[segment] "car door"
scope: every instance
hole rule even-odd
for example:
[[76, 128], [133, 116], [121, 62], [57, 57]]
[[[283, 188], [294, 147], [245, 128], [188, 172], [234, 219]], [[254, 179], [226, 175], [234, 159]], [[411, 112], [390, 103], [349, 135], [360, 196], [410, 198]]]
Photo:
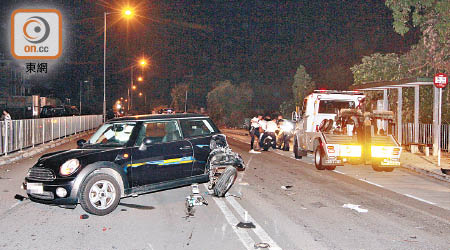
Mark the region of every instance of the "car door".
[[193, 168], [192, 172], [192, 176], [204, 174], [205, 172], [206, 161], [207, 161], [210, 151], [210, 141], [213, 135], [219, 133], [219, 131], [210, 119], [204, 118], [195, 119], [189, 118], [191, 119], [180, 119], [180, 123], [182, 130], [183, 134], [187, 140], [191, 143], [194, 151], [194, 156], [195, 160], [193, 164]]
[[[141, 129], [136, 140], [135, 146], [133, 150], [131, 169], [133, 178], [133, 186], [139, 186], [169, 181], [190, 176], [192, 171], [193, 157], [193, 150], [191, 144], [182, 138], [177, 121], [150, 121], [148, 122], [143, 122]], [[149, 138], [152, 142], [144, 147], [140, 147], [145, 137]]]

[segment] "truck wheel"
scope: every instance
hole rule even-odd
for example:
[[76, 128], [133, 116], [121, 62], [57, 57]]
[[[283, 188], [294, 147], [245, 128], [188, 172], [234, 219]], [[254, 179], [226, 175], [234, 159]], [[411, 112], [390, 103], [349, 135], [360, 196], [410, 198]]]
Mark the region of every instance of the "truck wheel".
[[323, 166], [322, 162], [324, 154], [322, 148], [319, 146], [317, 146], [315, 152], [315, 158], [314, 156], [315, 161], [315, 165], [318, 170], [325, 170], [325, 168], [327, 167]]
[[332, 170], [330, 171], [335, 170], [336, 166], [326, 166], [327, 171], [328, 170]]
[[388, 172], [392, 172], [394, 169], [394, 167], [385, 167], [384, 166], [383, 171]]
[[295, 158], [298, 159], [302, 159], [302, 156], [299, 155], [298, 147], [298, 143], [296, 139], [294, 139], [294, 147], [293, 149]]
[[234, 183], [237, 177], [237, 172], [236, 168], [232, 166], [228, 166], [222, 174], [218, 179], [214, 186], [214, 194], [219, 197], [224, 197]]
[[381, 172], [383, 171], [383, 167], [382, 169], [378, 164], [372, 164], [372, 167], [374, 171]]
[[106, 215], [110, 213], [115, 210], [119, 203], [120, 199], [121, 192], [120, 187], [116, 180], [111, 176], [106, 174], [100, 173], [95, 173], [86, 178], [86, 179], [81, 186], [80, 191], [80, 203], [83, 209], [87, 212], [92, 214], [101, 216]]

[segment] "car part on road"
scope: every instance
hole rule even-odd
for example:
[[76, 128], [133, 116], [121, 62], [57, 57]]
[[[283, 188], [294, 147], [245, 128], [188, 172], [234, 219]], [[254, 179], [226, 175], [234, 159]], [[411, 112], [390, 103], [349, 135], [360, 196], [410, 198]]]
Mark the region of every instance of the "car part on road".
[[255, 249], [264, 248], [270, 248], [270, 245], [267, 243], [255, 243], [254, 246]]
[[106, 215], [110, 213], [118, 206], [120, 199], [120, 189], [119, 185], [115, 179], [111, 176], [106, 174], [100, 173], [94, 173], [87, 177], [80, 189], [80, 203], [83, 209], [89, 213], [101, 216]]
[[281, 186], [281, 189], [286, 190], [287, 190], [293, 187], [292, 185], [287, 185], [285, 186]]
[[236, 168], [232, 166], [228, 166], [220, 177], [219, 177], [214, 186], [214, 194], [219, 197], [224, 197], [225, 195], [234, 183], [237, 177], [237, 172]]
[[28, 199], [28, 198], [18, 194], [17, 194], [13, 197], [16, 199], [20, 201], [23, 201], [24, 199]]

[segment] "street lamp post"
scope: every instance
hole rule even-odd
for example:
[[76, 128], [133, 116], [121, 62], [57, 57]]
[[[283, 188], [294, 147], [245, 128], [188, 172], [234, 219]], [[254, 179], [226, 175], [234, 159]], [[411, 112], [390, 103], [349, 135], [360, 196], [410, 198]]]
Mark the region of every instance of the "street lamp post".
[[106, 120], [106, 31], [107, 33], [106, 17], [108, 13], [106, 12], [104, 12], [104, 52], [103, 69], [104, 73], [103, 90], [103, 122], [107, 121]]
[[[107, 15], [112, 13], [106, 12], [104, 12], [104, 45], [103, 43], [104, 48], [103, 69], [104, 73], [103, 90], [103, 122], [107, 121], [106, 120], [106, 47], [107, 23]], [[127, 9], [122, 13], [126, 16], [130, 16], [133, 14], [131, 10]]]

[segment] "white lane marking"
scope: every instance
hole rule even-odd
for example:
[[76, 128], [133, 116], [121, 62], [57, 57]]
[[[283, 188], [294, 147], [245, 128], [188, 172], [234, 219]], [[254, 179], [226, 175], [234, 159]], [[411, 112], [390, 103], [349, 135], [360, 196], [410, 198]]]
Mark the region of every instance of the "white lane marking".
[[8, 211], [12, 209], [21, 203], [23, 201], [19, 201], [17, 202], [11, 206], [8, 210]]
[[438, 203], [436, 203], [422, 199], [409, 194], [404, 194], [405, 196], [421, 201], [426, 203], [428, 204], [435, 205]]
[[367, 213], [368, 211], [368, 209], [366, 209], [360, 208], [360, 205], [349, 204], [345, 204], [344, 203], [343, 208], [348, 208], [356, 211], [360, 213]]
[[384, 187], [382, 185], [374, 183], [370, 181], [363, 179], [358, 179], [361, 181], [374, 185], [380, 187]]
[[343, 175], [347, 175], [346, 174], [340, 171], [336, 170], [332, 170], [333, 172], [338, 173]]
[[226, 219], [229, 224], [247, 250], [254, 250], [254, 241], [247, 232], [242, 229], [236, 227], [236, 226], [239, 222], [238, 220], [233, 214], [230, 209], [226, 206], [225, 202], [215, 197], [212, 197], [213, 199], [216, 203], [219, 208], [225, 216]]
[[147, 243], [147, 244], [150, 248], [151, 250], [155, 250], [154, 249], [150, 243]]
[[231, 196], [227, 196], [226, 199], [242, 218], [247, 218], [255, 225], [255, 229], [252, 229], [255, 234], [262, 240], [262, 242], [268, 243], [270, 246], [269, 250], [270, 249], [277, 249], [281, 250], [282, 249], [267, 233], [252, 217], [235, 199], [235, 198]]

